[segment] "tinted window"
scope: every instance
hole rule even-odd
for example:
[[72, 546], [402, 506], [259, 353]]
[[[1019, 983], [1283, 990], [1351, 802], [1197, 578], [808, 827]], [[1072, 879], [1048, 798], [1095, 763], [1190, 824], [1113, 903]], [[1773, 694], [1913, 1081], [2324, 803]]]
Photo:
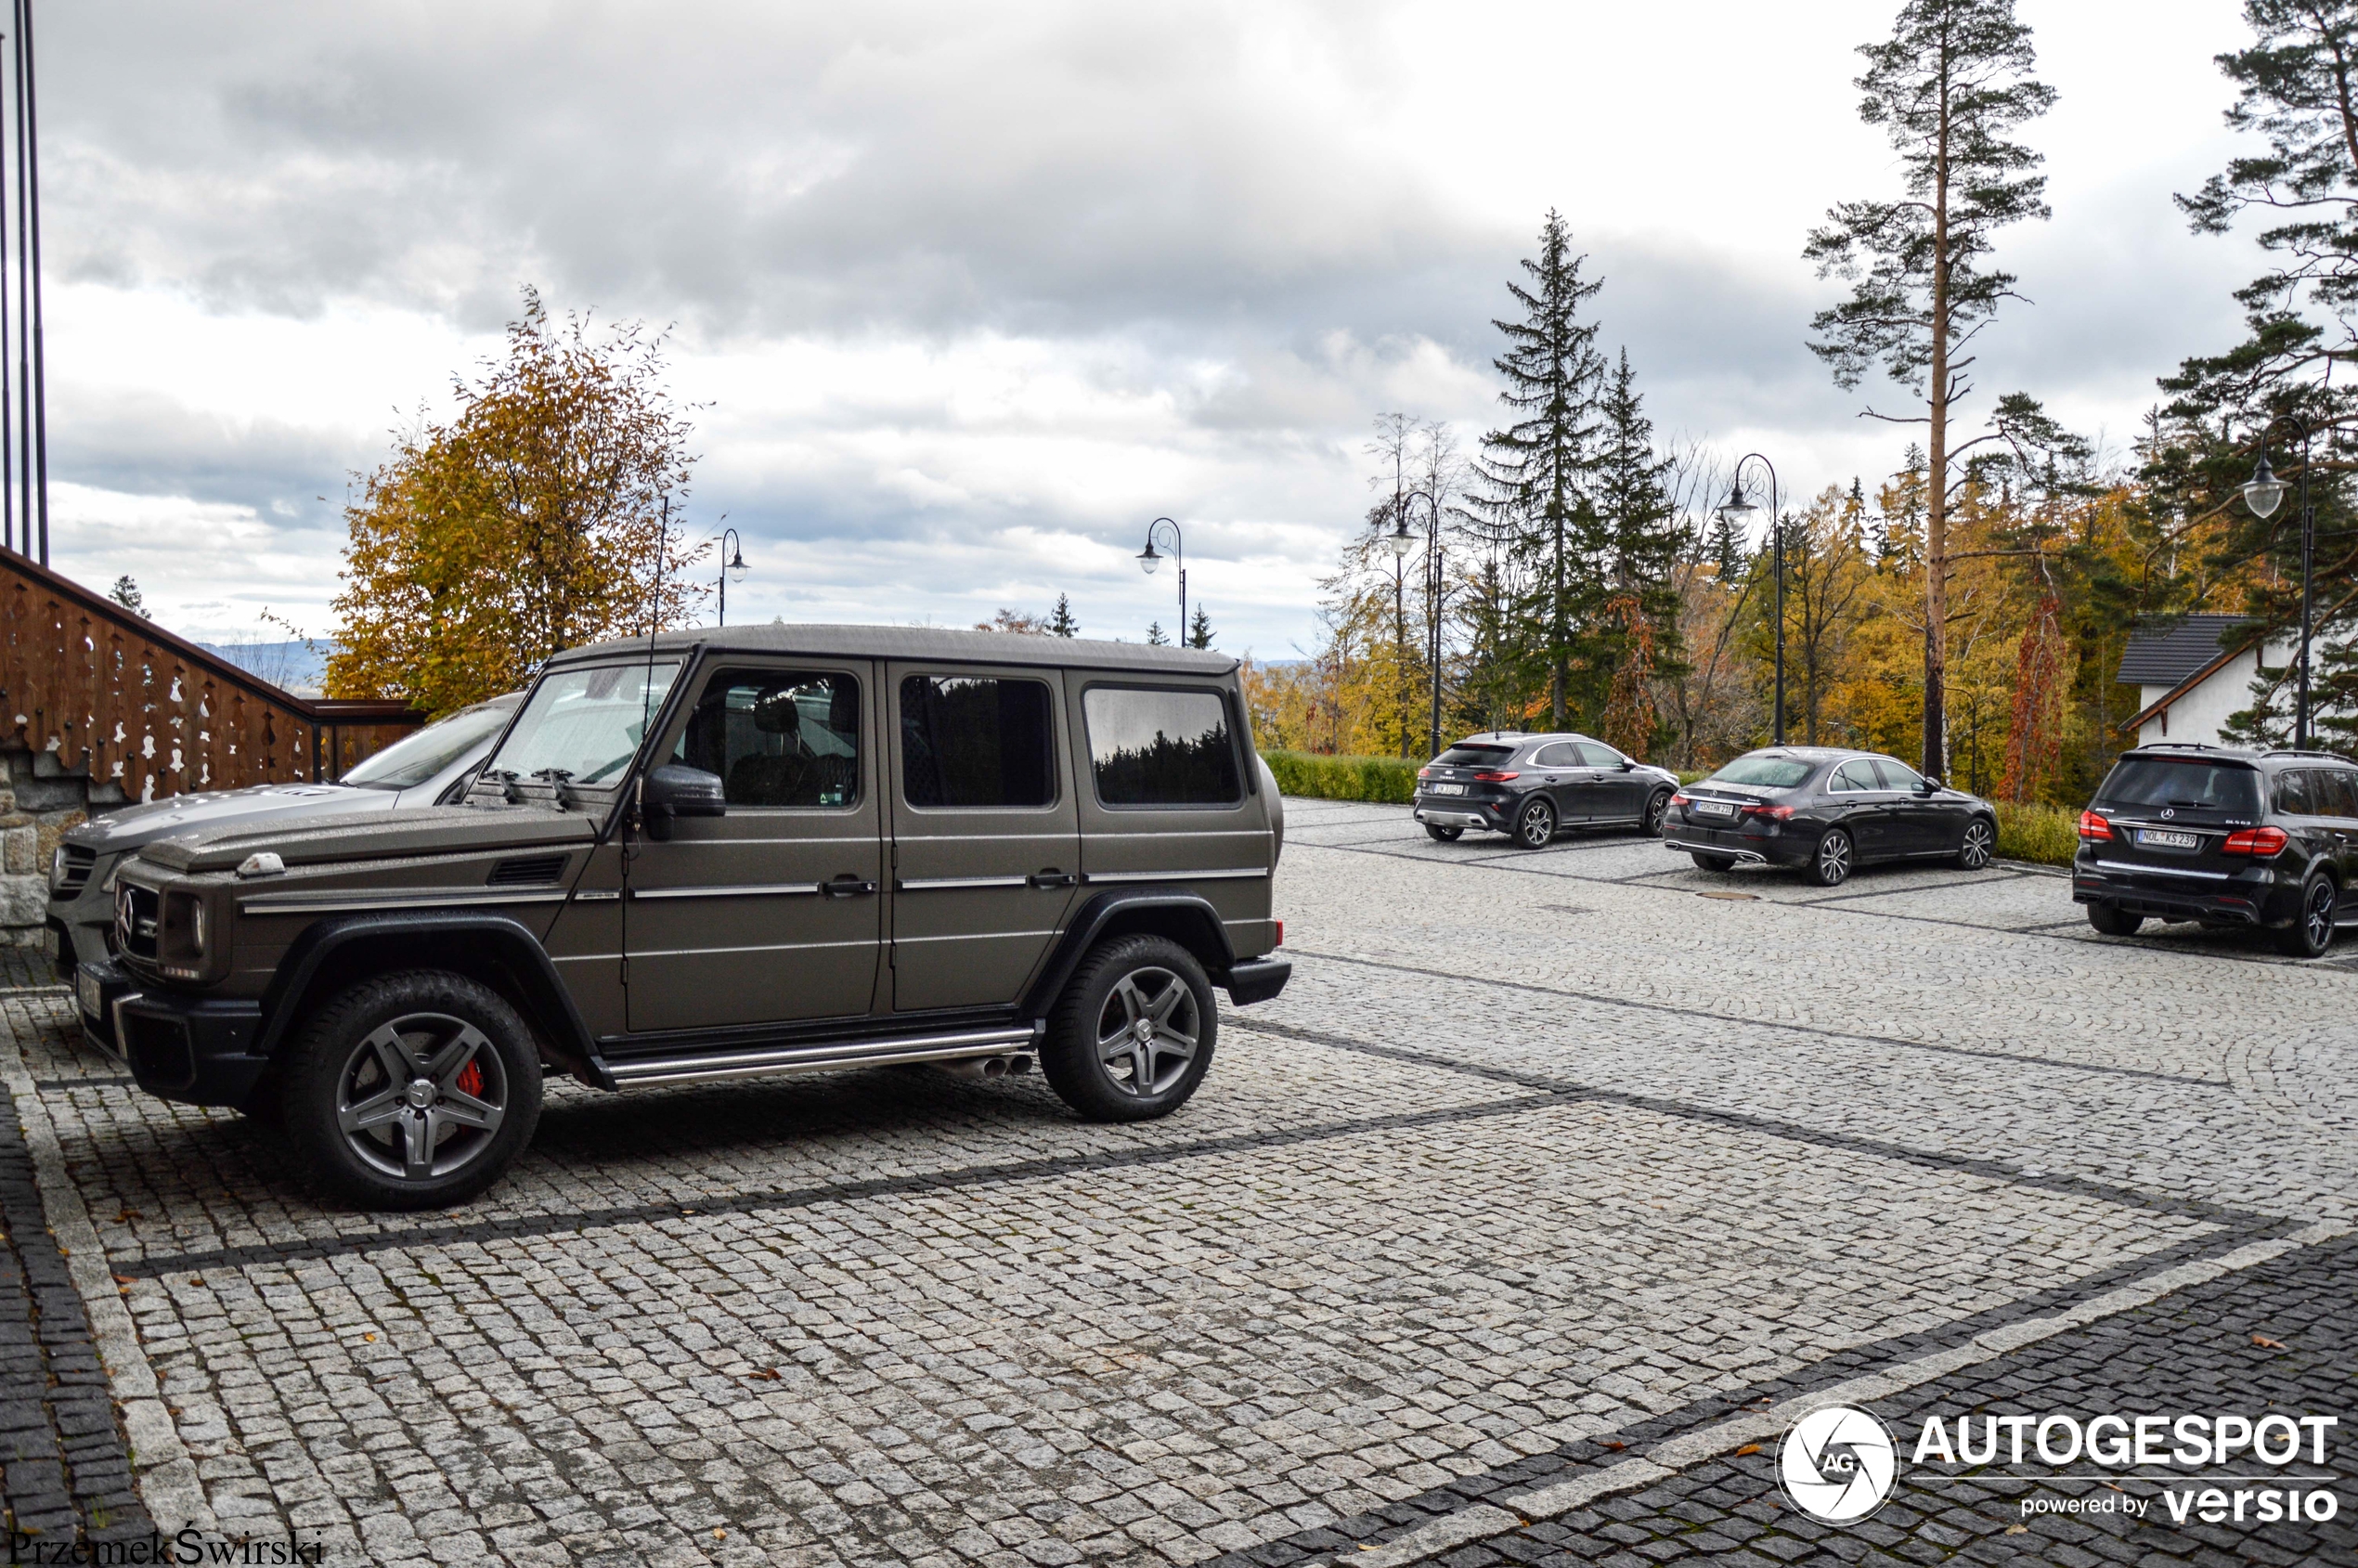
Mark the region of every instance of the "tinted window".
[[1533, 765], [1540, 767], [1574, 767], [1582, 765], [1573, 743], [1560, 742], [1542, 746], [1532, 758]]
[[903, 795], [912, 807], [1042, 807], [1056, 799], [1051, 696], [1047, 686], [1038, 680], [960, 676], [908, 676], [900, 687]]
[[1873, 792], [1881, 787], [1872, 763], [1862, 759], [1855, 759], [1843, 765], [1835, 772], [1830, 782], [1829, 789], [1835, 792]]
[[1242, 787], [1224, 701], [1217, 692], [1100, 688], [1089, 689], [1082, 701], [1097, 797], [1107, 805], [1229, 805], [1242, 800]]
[[850, 806], [859, 796], [859, 684], [850, 675], [830, 672], [723, 669], [713, 676], [691, 715], [674, 756], [679, 761], [720, 776], [728, 803], [746, 807], [822, 808]]
[[2310, 770], [2293, 770], [2277, 776], [2275, 787], [2276, 807], [2280, 811], [2303, 815], [2313, 814], [2322, 809], [2313, 799], [2311, 786], [2313, 775]]
[[1610, 747], [1594, 742], [1574, 743], [1583, 763], [1591, 767], [1618, 769], [1623, 759], [1621, 755]]
[[487, 744], [505, 724], [514, 710], [512, 703], [465, 708], [382, 749], [347, 771], [339, 782], [355, 786], [391, 790], [404, 789], [427, 782], [461, 758], [470, 750]]
[[2108, 775], [2095, 798], [2102, 803], [2125, 807], [2170, 807], [2211, 810], [2244, 818], [2256, 818], [2261, 811], [2259, 773], [2251, 768], [2193, 759], [2131, 757], [2122, 759]]
[[1511, 756], [1515, 746], [1509, 744], [1458, 743], [1434, 760], [1440, 764], [1464, 767], [1485, 768], [1496, 766]]
[[1900, 791], [1914, 791], [1924, 783], [1923, 776], [1904, 765], [1887, 758], [1879, 758], [1872, 760], [1885, 788]]
[[1788, 788], [1797, 785], [1809, 777], [1815, 765], [1809, 761], [1767, 754], [1755, 754], [1733, 760], [1712, 776], [1711, 781], [1771, 788]]
[[2320, 771], [2313, 780], [2313, 797], [2321, 814], [2340, 818], [2358, 818], [2358, 778], [2345, 770]]

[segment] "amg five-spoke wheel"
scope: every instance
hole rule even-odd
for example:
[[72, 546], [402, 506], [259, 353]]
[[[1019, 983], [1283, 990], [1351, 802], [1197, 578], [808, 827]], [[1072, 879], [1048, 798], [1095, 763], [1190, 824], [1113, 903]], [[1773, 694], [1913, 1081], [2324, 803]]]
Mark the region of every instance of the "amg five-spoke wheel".
[[314, 1186], [373, 1208], [408, 1209], [443, 1206], [471, 1198], [494, 1182], [531, 1137], [542, 1102], [538, 1046], [506, 999], [478, 980], [444, 971], [414, 971], [383, 976], [353, 985], [313, 1013], [287, 1055], [279, 1095], [289, 1149]]
[[2300, 916], [2277, 935], [2280, 949], [2291, 956], [2315, 958], [2328, 952], [2334, 937], [2338, 912], [2338, 890], [2330, 876], [2316, 875], [2303, 887]]
[[1208, 1070], [1215, 1043], [1218, 1020], [1206, 971], [1188, 951], [1168, 938], [1140, 933], [1102, 942], [1082, 960], [1053, 1012], [1040, 1055], [1042, 1071], [1060, 1098], [1083, 1116], [1101, 1122], [1141, 1120], [1167, 1114], [1187, 1101]]

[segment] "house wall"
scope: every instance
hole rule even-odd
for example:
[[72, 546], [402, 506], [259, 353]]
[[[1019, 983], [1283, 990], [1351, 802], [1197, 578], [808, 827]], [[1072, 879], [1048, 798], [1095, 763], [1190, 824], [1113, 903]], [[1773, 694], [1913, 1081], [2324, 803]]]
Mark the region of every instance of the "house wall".
[[[2139, 745], [2170, 742], [2225, 745], [2220, 730], [2232, 715], [2252, 706], [2251, 684], [2257, 675], [2260, 655], [2254, 650], [2236, 654], [2198, 685], [2183, 694], [2165, 714], [2150, 719], [2139, 729]], [[2267, 661], [2272, 667], [2280, 667], [2292, 660], [2292, 645], [2289, 641], [2266, 648]], [[2169, 694], [2169, 686], [2149, 685], [2140, 688], [2141, 706], [2149, 706]], [[2319, 649], [2313, 643], [2313, 671]]]

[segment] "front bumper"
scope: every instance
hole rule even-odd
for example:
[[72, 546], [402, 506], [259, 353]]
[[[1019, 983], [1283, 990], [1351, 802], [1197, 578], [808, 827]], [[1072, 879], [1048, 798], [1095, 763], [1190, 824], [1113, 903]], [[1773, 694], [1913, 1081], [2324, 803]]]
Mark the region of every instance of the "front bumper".
[[2300, 885], [2282, 878], [2273, 868], [2261, 864], [2216, 881], [2103, 862], [2102, 858], [2082, 853], [2074, 862], [2072, 898], [2079, 904], [2107, 904], [2127, 913], [2167, 921], [2197, 921], [2213, 926], [2281, 927], [2291, 924], [2300, 914]]
[[161, 1097], [194, 1105], [238, 1107], [245, 1102], [268, 1064], [268, 1057], [248, 1053], [259, 1031], [261, 1014], [259, 1003], [195, 997], [163, 991], [139, 991], [136, 978], [124, 975], [125, 987], [110, 1001], [110, 1039], [101, 1043], [123, 1063], [141, 1088]]
[[1230, 966], [1225, 985], [1233, 1004], [1241, 1006], [1272, 999], [1278, 995], [1289, 978], [1291, 965], [1289, 958], [1272, 955], [1253, 959], [1240, 960]]

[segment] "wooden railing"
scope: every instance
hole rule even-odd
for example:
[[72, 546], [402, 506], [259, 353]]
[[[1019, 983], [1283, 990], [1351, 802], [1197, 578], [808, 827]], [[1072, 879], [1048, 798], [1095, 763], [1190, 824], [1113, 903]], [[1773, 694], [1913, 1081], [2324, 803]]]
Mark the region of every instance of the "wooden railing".
[[109, 797], [110, 784], [131, 801], [269, 783], [328, 781], [423, 720], [404, 703], [307, 700], [270, 684], [71, 580], [15, 553], [0, 551], [0, 733], [36, 755], [47, 752], [65, 773], [87, 772], [94, 797]]

